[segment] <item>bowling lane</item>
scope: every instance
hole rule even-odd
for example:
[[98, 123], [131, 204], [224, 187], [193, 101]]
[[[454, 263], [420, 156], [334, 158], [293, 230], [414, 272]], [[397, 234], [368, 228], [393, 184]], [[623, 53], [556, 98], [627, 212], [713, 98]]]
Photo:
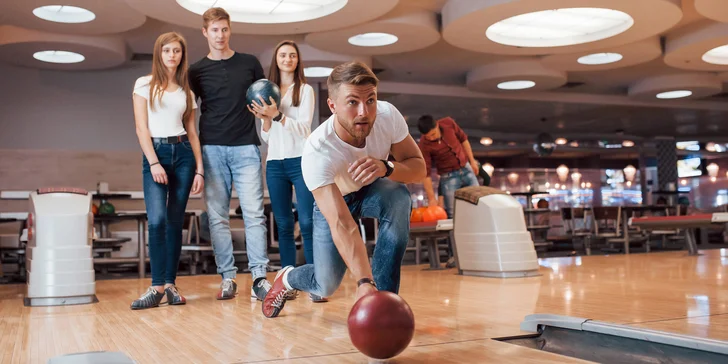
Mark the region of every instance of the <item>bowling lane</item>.
[[[540, 353], [506, 343], [492, 343], [487, 339], [521, 334], [519, 327], [525, 316], [535, 313], [548, 313], [588, 318], [615, 323], [643, 324], [656, 329], [681, 329], [698, 336], [724, 338], [721, 326], [728, 316], [728, 291], [724, 290], [723, 274], [728, 261], [728, 250], [707, 250], [700, 256], [689, 257], [685, 251], [662, 253], [540, 259], [539, 276], [520, 279], [494, 279], [460, 276], [453, 270], [425, 271], [427, 264], [403, 267], [401, 293], [415, 315], [415, 336], [402, 358], [418, 359], [433, 355], [463, 363], [480, 363], [494, 349], [492, 358], [513, 357], [513, 363]], [[287, 304], [281, 316], [275, 319], [264, 319], [259, 304], [247, 296], [251, 282], [248, 275], [238, 275], [239, 295], [235, 300], [217, 301], [214, 297], [219, 285], [218, 275], [181, 276], [177, 284], [188, 300], [187, 306], [160, 308], [142, 311], [129, 311], [129, 303], [147, 288], [149, 280], [129, 279], [97, 281], [98, 304], [62, 307], [24, 307], [22, 301], [23, 285], [0, 285], [0, 362], [44, 363], [51, 357], [68, 353], [102, 350], [123, 352], [139, 362], [150, 361], [244, 362], [270, 360], [320, 358], [363, 362], [348, 336], [346, 321], [356, 290], [356, 281], [348, 273], [339, 289], [326, 304], [313, 304], [303, 295]], [[54, 332], [52, 341], [42, 341], [42, 332]], [[673, 320], [673, 325], [656, 321]], [[64, 336], [71, 326], [74, 333]]]
[[[385, 362], [390, 364], [405, 363], [436, 363], [440, 364], [479, 363], [496, 363], [500, 362], [545, 364], [556, 363], [590, 363], [590, 362], [541, 351], [526, 348], [497, 341], [484, 339], [414, 347], [410, 347], [401, 355]], [[368, 358], [358, 353], [348, 354], [308, 357], [297, 358], [292, 360], [266, 361], [266, 363], [293, 363], [297, 364], [316, 363], [330, 364], [347, 363], [368, 363]]]
[[[629, 326], [640, 328], [670, 332], [686, 335], [728, 341], [728, 314], [720, 314], [716, 315], [710, 315], [668, 320], [664, 320], [652, 322], [634, 324]], [[701, 298], [696, 299], [707, 302]]]

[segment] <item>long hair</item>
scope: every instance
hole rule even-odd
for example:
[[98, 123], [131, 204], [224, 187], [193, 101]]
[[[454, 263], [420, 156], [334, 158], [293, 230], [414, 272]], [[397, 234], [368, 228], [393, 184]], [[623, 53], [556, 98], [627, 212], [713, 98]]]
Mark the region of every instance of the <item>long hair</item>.
[[179, 42], [182, 48], [182, 55], [178, 66], [175, 73], [175, 82], [184, 90], [186, 97], [186, 109], [183, 116], [183, 124], [191, 114], [193, 110], [192, 105], [192, 99], [188, 77], [188, 64], [187, 45], [185, 39], [179, 34], [175, 32], [170, 32], [160, 35], [157, 39], [154, 47], [150, 85], [150, 107], [153, 111], [156, 103], [161, 104], [161, 99], [163, 94], [168, 87], [169, 81], [164, 63], [162, 57], [162, 47], [173, 42]]
[[[273, 54], [273, 58], [270, 66], [268, 78], [270, 81], [281, 87], [280, 70], [277, 63], [277, 53], [281, 47], [287, 45], [291, 46], [296, 50], [297, 56], [297, 65], [294, 71], [294, 88], [292, 98], [292, 105], [296, 107], [300, 106], [300, 90], [302, 85], [306, 83], [306, 79], [303, 70], [303, 63], [299, 49], [296, 43], [291, 40], [284, 40], [277, 45]], [[284, 92], [286, 91], [282, 90], [280, 91]]]

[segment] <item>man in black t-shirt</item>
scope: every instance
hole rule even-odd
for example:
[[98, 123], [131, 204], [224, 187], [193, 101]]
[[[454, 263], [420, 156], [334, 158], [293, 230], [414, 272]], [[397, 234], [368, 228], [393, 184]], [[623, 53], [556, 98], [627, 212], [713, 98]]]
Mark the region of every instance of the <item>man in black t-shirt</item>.
[[254, 82], [265, 77], [261, 64], [255, 56], [234, 51], [229, 48], [230, 28], [230, 16], [223, 8], [211, 8], [203, 14], [203, 34], [207, 39], [210, 51], [208, 55], [190, 66], [189, 75], [191, 89], [201, 101], [199, 125], [205, 175], [205, 198], [209, 220], [209, 228], [218, 272], [223, 279], [217, 299], [231, 299], [236, 295], [237, 285], [235, 281], [237, 270], [235, 265], [229, 221], [231, 190], [233, 184], [240, 200], [245, 227], [246, 249], [253, 282], [250, 295], [262, 301], [270, 287], [266, 275], [269, 261], [267, 255], [267, 231], [263, 206], [263, 185], [261, 155], [254, 117], [248, 110], [245, 103], [247, 89]]

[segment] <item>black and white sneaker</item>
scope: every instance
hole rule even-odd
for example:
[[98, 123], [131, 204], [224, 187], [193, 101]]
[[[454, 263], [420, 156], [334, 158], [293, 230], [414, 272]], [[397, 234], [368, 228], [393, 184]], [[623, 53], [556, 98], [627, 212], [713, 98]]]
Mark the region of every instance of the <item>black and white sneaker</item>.
[[266, 295], [271, 288], [271, 285], [266, 278], [262, 279], [256, 284], [251, 287], [251, 298], [254, 298], [260, 301], [263, 301]]
[[224, 279], [221, 284], [217, 297], [218, 300], [225, 300], [234, 298], [237, 292], [237, 286], [236, 282], [232, 279]]
[[317, 303], [329, 302], [327, 301], [329, 300], [325, 297], [320, 296], [312, 293], [309, 293], [309, 296], [312, 302]]
[[132, 310], [146, 309], [149, 308], [158, 307], [161, 301], [165, 296], [164, 292], [160, 293], [153, 287], [149, 287], [147, 291], [139, 298], [132, 302], [131, 307]]

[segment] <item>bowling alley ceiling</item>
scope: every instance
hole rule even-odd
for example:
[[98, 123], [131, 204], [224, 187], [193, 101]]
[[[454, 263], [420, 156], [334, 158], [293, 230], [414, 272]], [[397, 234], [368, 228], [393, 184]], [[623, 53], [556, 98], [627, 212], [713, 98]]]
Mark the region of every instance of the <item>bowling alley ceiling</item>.
[[[695, 139], [728, 137], [728, 0], [250, 0], [27, 0], [0, 2], [0, 61], [16, 66], [75, 72], [110, 70], [149, 63], [155, 38], [163, 32], [176, 31], [186, 36], [192, 61], [207, 55], [207, 44], [201, 33], [201, 13], [210, 6], [224, 6], [233, 17], [231, 47], [236, 51], [256, 54], [267, 71], [275, 44], [284, 38], [299, 42], [305, 66], [321, 71], [352, 58], [368, 63], [380, 76], [382, 98], [394, 102], [414, 128], [418, 115], [452, 116], [464, 127], [479, 136], [498, 135], [511, 139], [544, 131], [575, 138], [588, 134], [626, 136], [638, 139], [662, 134]], [[325, 83], [325, 78], [312, 76], [308, 81]]]

